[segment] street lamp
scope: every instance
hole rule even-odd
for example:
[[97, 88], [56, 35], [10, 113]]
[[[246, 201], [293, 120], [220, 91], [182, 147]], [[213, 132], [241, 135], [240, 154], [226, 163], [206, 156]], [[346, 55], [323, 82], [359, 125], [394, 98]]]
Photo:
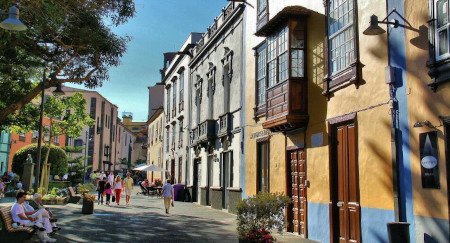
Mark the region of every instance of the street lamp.
[[[15, 6], [13, 4], [13, 6], [9, 8], [8, 17], [7, 19], [0, 23], [0, 27], [7, 30], [19, 31], [23, 31], [27, 29], [27, 28], [19, 19], [19, 9]], [[0, 10], [0, 15], [6, 15], [6, 13], [2, 13]]]

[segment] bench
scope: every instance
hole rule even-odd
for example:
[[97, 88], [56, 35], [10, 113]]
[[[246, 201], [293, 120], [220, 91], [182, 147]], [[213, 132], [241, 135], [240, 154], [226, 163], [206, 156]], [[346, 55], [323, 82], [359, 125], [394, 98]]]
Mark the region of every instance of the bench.
[[74, 189], [72, 187], [68, 187], [68, 192], [69, 198], [68, 202], [71, 203], [78, 203], [81, 199], [81, 195], [75, 193]]
[[13, 222], [10, 211], [11, 207], [0, 207], [0, 213], [2, 225], [2, 229], [0, 239], [1, 242], [7, 242], [6, 239], [8, 239], [12, 242], [21, 242], [25, 240], [30, 239], [33, 235], [35, 231], [35, 229], [31, 227], [23, 227], [13, 228], [12, 225]]

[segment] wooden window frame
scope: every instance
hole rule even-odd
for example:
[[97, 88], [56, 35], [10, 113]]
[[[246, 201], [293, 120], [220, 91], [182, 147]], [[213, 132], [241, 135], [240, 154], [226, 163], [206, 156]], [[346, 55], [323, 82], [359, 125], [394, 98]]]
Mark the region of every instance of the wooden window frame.
[[[267, 0], [257, 0], [257, 5], [256, 12], [257, 10], [256, 19], [256, 29], [258, 30], [260, 29], [269, 22], [269, 1]], [[264, 9], [260, 9], [260, 1], [265, 1], [265, 7]]]
[[184, 75], [185, 75], [184, 69], [182, 69], [179, 73], [179, 92], [179, 112], [180, 112], [184, 110], [184, 85], [185, 79]]
[[[331, 42], [329, 30], [330, 18], [330, 0], [325, 0], [324, 3], [325, 8], [325, 12], [326, 48], [325, 47], [327, 58], [327, 73], [324, 79], [323, 96], [331, 97], [332, 93], [338, 90], [346, 87], [352, 84], [359, 85], [361, 77], [361, 70], [362, 66], [360, 62], [359, 49], [358, 14], [358, 7], [357, 0], [353, 0], [353, 22], [352, 26], [354, 38], [354, 58], [347, 67], [340, 70], [335, 73], [332, 73], [331, 59], [331, 55], [330, 50]], [[341, 33], [343, 33], [347, 28], [342, 28]], [[333, 34], [336, 35], [337, 32]]]
[[[447, 55], [440, 57], [437, 56], [438, 48], [438, 42], [437, 38], [438, 34], [437, 25], [437, 0], [429, 0], [429, 20], [427, 21], [429, 25], [429, 60], [427, 61], [428, 73], [432, 80], [428, 85], [432, 91], [437, 92], [438, 88], [442, 85], [450, 82], [450, 24], [448, 24], [447, 30], [448, 46], [449, 51], [448, 51]], [[449, 1], [447, 4], [447, 12], [450, 10]], [[450, 21], [450, 16], [448, 16], [448, 17]]]
[[[254, 117], [257, 118], [264, 116], [265, 116], [266, 112], [266, 100], [267, 92], [266, 94], [267, 86], [267, 43], [268, 42], [264, 41], [254, 48], [255, 54], [255, 98]], [[259, 69], [260, 53], [264, 53], [263, 52], [265, 53], [264, 62], [263, 60], [264, 70], [264, 76], [260, 78], [259, 77]], [[259, 93], [263, 91], [264, 101], [260, 102], [262, 101], [258, 98], [262, 95]], [[264, 88], [260, 90], [260, 86], [261, 82], [264, 82]]]
[[[258, 140], [256, 144], [257, 146], [256, 154], [257, 152], [257, 166], [256, 164], [257, 174], [256, 179], [257, 177], [256, 190], [258, 192], [270, 192], [270, 142], [267, 138], [266, 140], [259, 141]], [[264, 145], [266, 147], [266, 151], [264, 154], [266, 163], [264, 165], [264, 169], [265, 175], [261, 175], [262, 170], [261, 169], [261, 159], [260, 150], [261, 150]], [[261, 182], [264, 178], [265, 186], [266, 184], [265, 188], [261, 188]]]

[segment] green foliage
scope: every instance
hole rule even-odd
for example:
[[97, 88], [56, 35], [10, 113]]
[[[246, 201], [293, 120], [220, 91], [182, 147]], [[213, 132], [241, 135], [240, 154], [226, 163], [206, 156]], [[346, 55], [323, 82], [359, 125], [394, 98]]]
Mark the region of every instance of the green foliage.
[[55, 195], [58, 195], [58, 188], [54, 187], [49, 191], [49, 194], [57, 196]]
[[73, 147], [75, 146], [67, 146], [63, 148], [66, 153], [78, 153], [82, 152], [83, 148], [84, 147], [79, 146]]
[[69, 179], [72, 185], [79, 184], [83, 182], [84, 172], [93, 166], [84, 166], [84, 163], [85, 157], [76, 157], [78, 158], [70, 159], [69, 162]]
[[63, 189], [68, 187], [69, 185], [70, 187], [69, 182], [65, 181], [49, 181], [49, 185], [48, 188], [54, 188]]
[[[20, 17], [29, 28], [24, 32], [0, 31], [0, 90], [9, 90], [0, 94], [0, 111], [15, 104], [27, 103], [31, 101], [27, 95], [31, 94], [31, 99], [37, 95], [35, 88], [38, 82], [42, 80], [44, 67], [48, 69], [46, 88], [54, 86], [59, 83], [69, 82], [82, 84], [90, 88], [101, 86], [104, 80], [108, 80], [109, 68], [120, 65], [120, 59], [126, 50], [126, 45], [130, 38], [119, 36], [112, 31], [113, 27], [126, 23], [135, 14], [135, 5], [133, 0], [87, 0], [83, 1], [73, 0], [53, 0], [49, 1], [20, 1]], [[7, 126], [18, 123], [25, 124], [26, 116], [18, 117], [14, 109], [5, 109], [6, 113], [0, 112], [0, 125]], [[0, 0], [0, 9], [7, 10], [12, 2], [8, 0]]]
[[78, 193], [84, 193], [94, 191], [94, 185], [91, 183], [84, 183], [86, 184], [82, 184], [78, 185], [77, 189]]
[[264, 192], [260, 192], [255, 196], [244, 199], [237, 204], [237, 217], [238, 223], [237, 230], [241, 239], [245, 239], [254, 232], [262, 230], [270, 231], [271, 230], [276, 229], [280, 232], [284, 229], [285, 219], [284, 208], [289, 205], [290, 201], [288, 197], [281, 194], [277, 194]]
[[[68, 165], [66, 153], [59, 147], [55, 146], [51, 146], [48, 163], [51, 163], [50, 172], [53, 175], [59, 175], [63, 174], [67, 172]], [[33, 159], [33, 162], [37, 163], [37, 144], [32, 144], [19, 149], [16, 153], [13, 158], [12, 167], [12, 171], [19, 175], [23, 175], [23, 165], [26, 161], [28, 153], [29, 155], [30, 153]], [[46, 145], [42, 145], [42, 155], [45, 155], [49, 147]], [[41, 172], [42, 170], [42, 162], [41, 164]]]

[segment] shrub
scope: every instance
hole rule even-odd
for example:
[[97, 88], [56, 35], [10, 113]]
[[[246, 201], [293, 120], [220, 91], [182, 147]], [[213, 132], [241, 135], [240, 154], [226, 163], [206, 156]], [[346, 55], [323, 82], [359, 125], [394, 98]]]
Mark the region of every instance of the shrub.
[[[65, 151], [59, 147], [55, 146], [51, 146], [48, 163], [51, 163], [50, 174], [55, 175], [59, 175], [63, 174], [67, 172], [68, 166], [67, 157]], [[23, 165], [26, 161], [28, 154], [31, 154], [34, 163], [38, 162], [37, 161], [37, 144], [32, 144], [19, 149], [16, 153], [13, 158], [12, 167], [12, 171], [22, 176], [23, 172]], [[46, 155], [48, 149], [48, 145], [43, 145], [41, 151], [42, 157], [41, 170], [42, 172], [42, 165]]]
[[268, 193], [264, 192], [260, 192], [256, 196], [244, 199], [237, 204], [237, 216], [238, 224], [237, 229], [239, 234], [239, 238], [252, 242], [271, 242], [275, 240], [270, 236], [270, 231], [275, 229], [280, 232], [284, 229], [285, 223], [285, 218], [284, 209], [290, 202], [289, 198], [281, 194]]

